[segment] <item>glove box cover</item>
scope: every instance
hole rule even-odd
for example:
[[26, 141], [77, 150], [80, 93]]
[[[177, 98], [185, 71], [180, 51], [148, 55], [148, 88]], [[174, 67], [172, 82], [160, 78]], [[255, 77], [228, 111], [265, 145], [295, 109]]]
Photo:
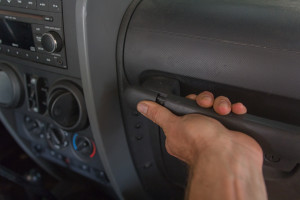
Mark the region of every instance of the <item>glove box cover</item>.
[[156, 70], [234, 86], [286, 97], [299, 100], [300, 76], [300, 4], [295, 1], [289, 4], [284, 0], [272, 1], [238, 0], [143, 0], [136, 8], [128, 27], [124, 48], [124, 69], [128, 79], [132, 83], [138, 83], [140, 74], [148, 70]]
[[[149, 71], [164, 72], [190, 78], [194, 80], [205, 81], [215, 84], [239, 88], [231, 91], [237, 96], [245, 96], [240, 99], [247, 107], [251, 114], [300, 126], [299, 106], [300, 98], [300, 47], [300, 2], [280, 0], [276, 1], [240, 0], [141, 0], [132, 15], [128, 25], [124, 43], [123, 56], [123, 66], [124, 72], [130, 84], [139, 85], [143, 76]], [[178, 163], [169, 161], [164, 148], [164, 141], [162, 137], [162, 160], [168, 173], [166, 173], [171, 182], [185, 184], [182, 178], [175, 178], [179, 174], [183, 174]], [[217, 95], [225, 95], [231, 98], [222, 88], [221, 92], [212, 91]], [[135, 155], [141, 155], [138, 147]], [[279, 193], [273, 191], [274, 196]]]

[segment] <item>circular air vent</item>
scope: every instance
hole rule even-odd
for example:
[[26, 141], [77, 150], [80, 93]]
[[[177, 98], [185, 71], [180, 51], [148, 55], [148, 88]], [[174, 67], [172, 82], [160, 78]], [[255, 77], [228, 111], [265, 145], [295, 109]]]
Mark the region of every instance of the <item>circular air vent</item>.
[[87, 118], [87, 114], [86, 107], [82, 92], [78, 87], [78, 86], [73, 83], [69, 81], [59, 81], [50, 88], [48, 99], [48, 111], [50, 116], [58, 126], [67, 131], [77, 131], [81, 130], [86, 127], [88, 119]]

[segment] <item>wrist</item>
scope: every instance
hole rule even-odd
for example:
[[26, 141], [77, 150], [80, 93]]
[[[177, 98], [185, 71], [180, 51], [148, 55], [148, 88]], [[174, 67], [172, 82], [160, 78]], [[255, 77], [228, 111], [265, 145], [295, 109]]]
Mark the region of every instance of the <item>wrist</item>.
[[211, 141], [207, 142], [204, 148], [202, 140], [199, 146], [197, 145], [195, 152], [195, 157], [193, 165], [203, 162], [202, 157], [207, 158], [211, 157], [215, 163], [221, 165], [225, 164], [231, 165], [235, 165], [239, 163], [249, 163], [261, 170], [263, 163], [263, 152], [259, 144], [252, 138], [242, 133], [229, 130], [222, 132], [222, 137], [215, 137], [215, 139]]

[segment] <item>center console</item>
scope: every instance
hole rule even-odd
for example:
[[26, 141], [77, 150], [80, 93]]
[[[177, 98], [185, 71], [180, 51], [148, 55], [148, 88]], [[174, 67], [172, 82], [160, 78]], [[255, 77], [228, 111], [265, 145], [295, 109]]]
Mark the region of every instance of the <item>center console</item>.
[[11, 118], [12, 127], [16, 134], [14, 136], [37, 162], [53, 163], [68, 171], [75, 172], [106, 187], [110, 187], [110, 183], [99, 156], [89, 122], [79, 67], [77, 44], [74, 36], [75, 28], [75, 6], [73, 1], [51, 0], [0, 0], [0, 101], [1, 111], [7, 113]]

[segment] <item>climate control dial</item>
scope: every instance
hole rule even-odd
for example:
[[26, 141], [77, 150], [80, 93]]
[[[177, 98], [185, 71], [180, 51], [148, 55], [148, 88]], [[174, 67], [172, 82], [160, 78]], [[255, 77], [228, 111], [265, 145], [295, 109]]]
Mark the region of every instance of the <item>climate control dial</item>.
[[47, 128], [46, 136], [49, 146], [50, 146], [55, 149], [61, 149], [68, 146], [68, 133], [60, 129], [59, 129], [52, 125], [49, 125], [48, 130]]
[[84, 158], [89, 158], [87, 157], [93, 158], [95, 155], [96, 151], [96, 147], [94, 142], [90, 139], [84, 136], [81, 136], [77, 134], [74, 134], [73, 139], [73, 147], [77, 154]]

